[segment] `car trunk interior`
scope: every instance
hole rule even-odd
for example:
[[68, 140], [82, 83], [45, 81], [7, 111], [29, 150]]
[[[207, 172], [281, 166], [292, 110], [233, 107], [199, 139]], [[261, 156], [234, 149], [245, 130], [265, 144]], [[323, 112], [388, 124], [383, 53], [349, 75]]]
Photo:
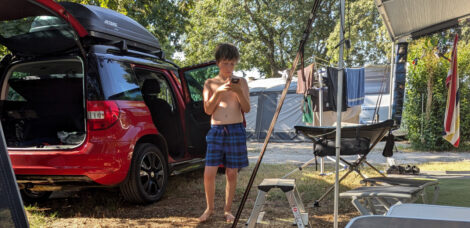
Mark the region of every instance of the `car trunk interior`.
[[13, 66], [8, 72], [2, 83], [0, 104], [1, 120], [7, 145], [11, 148], [42, 148], [46, 149], [74, 147], [81, 144], [85, 138], [85, 123], [83, 73], [83, 63], [77, 58], [72, 59], [62, 59], [24, 63]]

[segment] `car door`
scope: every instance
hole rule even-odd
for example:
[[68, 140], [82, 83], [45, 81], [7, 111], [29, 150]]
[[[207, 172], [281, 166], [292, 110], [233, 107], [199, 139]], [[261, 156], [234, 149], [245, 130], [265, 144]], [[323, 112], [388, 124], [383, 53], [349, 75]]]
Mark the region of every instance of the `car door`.
[[25, 0], [21, 1], [15, 0], [2, 0], [0, 10], [0, 44], [4, 45], [15, 56], [22, 56], [26, 57], [52, 55], [56, 55], [73, 49], [78, 47], [82, 52], [83, 57], [85, 57], [80, 39], [88, 35], [88, 33], [82, 25], [57, 2], [49, 0]]
[[188, 153], [198, 156], [205, 154], [206, 146], [206, 141], [205, 137], [210, 127], [210, 116], [204, 112], [203, 97], [203, 90], [205, 81], [209, 78], [215, 77], [220, 72], [214, 60], [206, 63], [182, 68], [179, 71], [180, 78], [182, 82], [186, 105], [185, 114], [185, 129]]

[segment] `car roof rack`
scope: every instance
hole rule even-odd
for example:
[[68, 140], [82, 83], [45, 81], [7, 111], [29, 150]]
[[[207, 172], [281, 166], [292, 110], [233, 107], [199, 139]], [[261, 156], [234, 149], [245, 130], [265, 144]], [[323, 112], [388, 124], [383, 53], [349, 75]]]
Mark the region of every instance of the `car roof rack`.
[[120, 48], [121, 51], [125, 52], [131, 49], [155, 55], [155, 56], [163, 59], [164, 55], [159, 42], [157, 38], [144, 27], [134, 20], [124, 15], [112, 10], [96, 6], [67, 2], [59, 2], [63, 7], [78, 20], [81, 25], [88, 31], [89, 35], [86, 39], [90, 39], [93, 44], [103, 44], [112, 45]]

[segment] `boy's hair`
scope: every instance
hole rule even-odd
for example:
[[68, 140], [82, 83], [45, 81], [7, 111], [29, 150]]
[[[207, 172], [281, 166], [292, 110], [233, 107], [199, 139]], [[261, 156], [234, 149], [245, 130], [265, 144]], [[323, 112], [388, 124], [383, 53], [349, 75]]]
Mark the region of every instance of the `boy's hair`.
[[218, 62], [222, 60], [239, 60], [239, 53], [237, 47], [234, 46], [234, 45], [227, 43], [220, 43], [222, 44], [218, 44], [216, 48], [215, 55], [216, 62]]

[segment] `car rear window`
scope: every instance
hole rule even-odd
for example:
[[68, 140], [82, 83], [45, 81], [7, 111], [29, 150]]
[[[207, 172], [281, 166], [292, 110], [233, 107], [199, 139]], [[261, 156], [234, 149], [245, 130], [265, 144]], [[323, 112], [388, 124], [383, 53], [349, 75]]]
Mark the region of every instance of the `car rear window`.
[[[82, 94], [83, 87], [82, 83], [83, 79], [83, 74], [82, 63], [78, 60], [56, 60], [54, 61], [42, 61], [31, 63], [23, 64], [13, 69], [9, 77], [6, 98], [9, 101], [45, 101], [66, 99], [70, 94], [75, 93]], [[57, 97], [57, 94], [62, 94], [63, 96]]]
[[69, 31], [61, 34], [63, 35], [73, 37], [71, 31], [72, 31], [65, 21], [57, 17], [53, 16], [39, 16], [35, 17], [29, 17], [13, 20], [4, 21], [0, 21], [0, 35], [5, 38], [11, 38], [22, 35], [37, 33], [39, 32], [46, 33], [50, 31], [54, 31], [58, 30]]
[[130, 64], [127, 63], [106, 58], [99, 58], [99, 64], [101, 79], [102, 86], [104, 95], [107, 100], [126, 100], [143, 101], [142, 94], [140, 88]]

